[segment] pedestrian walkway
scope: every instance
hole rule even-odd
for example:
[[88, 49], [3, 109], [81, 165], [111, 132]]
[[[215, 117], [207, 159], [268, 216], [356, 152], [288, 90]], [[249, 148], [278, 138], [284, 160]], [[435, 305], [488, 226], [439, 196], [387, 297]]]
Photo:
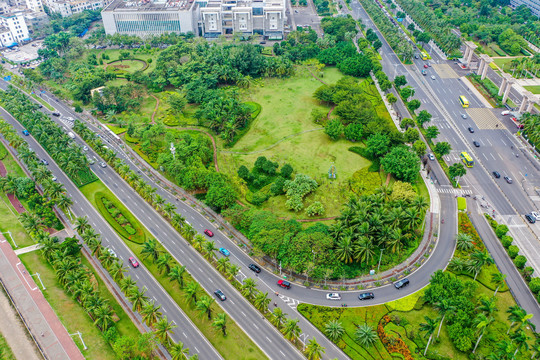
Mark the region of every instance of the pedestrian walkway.
[[441, 188], [437, 188], [437, 192], [440, 193], [445, 193], [454, 194], [459, 196], [468, 195], [472, 194], [473, 192], [472, 190], [468, 190], [451, 188], [445, 188], [439, 187]]
[[17, 256], [18, 256], [25, 253], [31, 252], [37, 250], [41, 248], [41, 244], [34, 244], [36, 245], [27, 246], [23, 248], [18, 249], [14, 251]]
[[0, 235], [0, 280], [6, 291], [12, 300], [23, 321], [46, 359], [57, 360], [84, 360], [83, 356], [43, 295], [31, 276], [24, 267], [6, 239]]

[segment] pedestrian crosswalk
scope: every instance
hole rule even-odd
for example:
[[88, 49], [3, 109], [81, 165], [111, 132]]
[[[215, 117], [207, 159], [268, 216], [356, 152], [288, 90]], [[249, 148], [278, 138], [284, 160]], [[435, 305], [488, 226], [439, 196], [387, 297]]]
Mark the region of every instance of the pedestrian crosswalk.
[[454, 194], [460, 196], [465, 195], [469, 195], [473, 193], [473, 191], [471, 190], [464, 189], [444, 188], [437, 188], [437, 192], [441, 193], [445, 193]]
[[279, 297], [282, 300], [290, 307], [293, 309], [295, 309], [298, 305], [301, 302], [297, 300], [289, 297], [282, 294], [280, 294]]

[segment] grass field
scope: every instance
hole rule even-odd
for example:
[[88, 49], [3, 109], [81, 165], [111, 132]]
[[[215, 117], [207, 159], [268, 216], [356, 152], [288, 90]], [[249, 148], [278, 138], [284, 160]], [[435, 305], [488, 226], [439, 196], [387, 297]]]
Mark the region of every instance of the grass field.
[[[62, 287], [58, 282], [54, 270], [41, 256], [38, 252], [31, 252], [22, 255], [19, 257], [30, 273], [34, 273], [38, 272], [47, 290], [43, 292], [45, 297], [70, 334], [79, 331], [83, 334], [83, 338], [88, 349], [84, 351], [82, 345], [77, 337], [73, 338], [87, 360], [88, 359], [102, 360], [111, 359], [116, 359], [116, 356], [112, 349], [104, 339], [99, 330], [93, 323], [91, 319], [77, 302], [64, 292]], [[119, 333], [134, 338], [140, 333], [131, 320], [98, 276], [94, 273], [94, 277], [97, 281], [99, 292], [108, 302], [119, 319], [116, 323]], [[93, 270], [92, 267], [83, 256], [82, 263]]]
[[145, 61], [131, 60], [126, 59], [121, 61], [115, 60], [111, 62], [108, 63], [107, 68], [107, 69], [111, 68], [115, 68], [125, 72], [131, 73], [142, 70], [146, 65]]
[[[4, 338], [0, 332], [0, 359], [5, 360], [17, 360], [11, 349]], [[4, 289], [0, 289], [1, 292]]]
[[538, 86], [524, 86], [525, 89], [532, 92], [534, 94], [540, 94], [540, 86], [536, 85]]
[[503, 58], [494, 58], [493, 60], [497, 66], [501, 69], [504, 67], [505, 70], [509, 70], [509, 63], [513, 60], [523, 58], [521, 57], [507, 57]]
[[[163, 277], [156, 266], [149, 259], [143, 260], [140, 256], [142, 245], [129, 241], [124, 241], [131, 250], [144, 264], [186, 314], [201, 331], [204, 335], [220, 353], [226, 359], [253, 360], [267, 358], [264, 354], [243, 331], [230, 318], [227, 327], [227, 337], [223, 337], [221, 333], [214, 328], [205, 316], [201, 317], [200, 313], [191, 302], [187, 301], [183, 294], [176, 284], [171, 283], [168, 278]], [[94, 198], [95, 192], [110, 192], [100, 180], [80, 188], [87, 199], [97, 208]], [[220, 306], [216, 303], [213, 304], [213, 313], [223, 312]], [[152, 237], [146, 228], [144, 230], [148, 239]], [[201, 294], [209, 295], [202, 289]]]

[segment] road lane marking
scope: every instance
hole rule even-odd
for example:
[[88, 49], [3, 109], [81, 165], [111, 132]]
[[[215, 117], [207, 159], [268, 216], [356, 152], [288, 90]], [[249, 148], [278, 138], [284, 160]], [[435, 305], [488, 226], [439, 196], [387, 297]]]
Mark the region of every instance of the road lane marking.
[[266, 336], [265, 336], [268, 341], [268, 342], [272, 343], [272, 341]]
[[243, 317], [247, 317], [245, 313], [242, 311], [240, 312], [245, 316]]

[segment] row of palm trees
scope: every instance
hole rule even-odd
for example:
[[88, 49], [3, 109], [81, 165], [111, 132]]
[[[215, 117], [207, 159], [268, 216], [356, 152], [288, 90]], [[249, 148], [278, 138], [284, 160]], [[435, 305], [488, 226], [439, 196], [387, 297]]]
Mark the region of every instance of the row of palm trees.
[[[126, 270], [121, 260], [109, 253], [102, 244], [101, 238], [89, 224], [87, 217], [79, 217], [75, 219], [75, 228], [94, 256], [99, 259], [104, 268], [109, 272], [111, 276], [119, 285], [121, 290], [132, 305], [132, 310], [140, 313], [143, 321], [146, 325], [153, 329], [153, 333], [158, 341], [169, 350], [172, 358], [176, 360], [184, 359], [188, 359], [189, 351], [182, 342], [173, 343], [170, 336], [173, 332], [173, 329], [177, 327], [174, 323], [168, 321], [167, 317], [163, 315], [160, 310], [161, 306], [157, 305], [145, 295], [146, 289], [140, 290], [137, 286], [136, 281], [129, 276], [124, 275]], [[189, 359], [196, 359], [199, 357], [195, 354]]]
[[[354, 340], [359, 343], [362, 347], [368, 348], [374, 345], [379, 339], [376, 330], [370, 325], [365, 323], [356, 327], [354, 335]], [[345, 328], [342, 323], [336, 319], [332, 319], [325, 324], [324, 328], [324, 332], [327, 337], [332, 341], [336, 343], [342, 338], [345, 333]]]
[[[65, 173], [66, 173], [79, 187], [98, 178], [90, 171], [88, 159], [82, 149], [72, 141], [70, 137], [65, 133], [45, 114], [37, 110], [37, 105], [30, 101], [26, 95], [13, 87], [9, 87], [7, 91], [0, 93], [0, 99], [8, 111], [31, 132], [34, 138], [40, 143], [56, 162]], [[27, 153], [20, 156], [32, 156]]]
[[[73, 129], [109, 163], [117, 172], [128, 183], [149, 203], [168, 220], [175, 229], [198, 251], [232, 282], [240, 270], [238, 265], [230, 263], [228, 258], [216, 259], [216, 247], [214, 242], [197, 233], [181, 214], [176, 212], [176, 206], [168, 202], [160, 195], [156, 193], [156, 189], [146, 183], [142, 177], [136, 173], [122, 160], [116, 157], [115, 153], [104, 146], [101, 140], [80, 121], [75, 121]], [[199, 291], [200, 285], [193, 281], [184, 284], [185, 267], [174, 263], [172, 256], [159, 248], [157, 241], [153, 238], [143, 242], [143, 248], [140, 252], [144, 259], [150, 258], [157, 265], [160, 272], [169, 276], [170, 281], [177, 281], [180, 287], [193, 302], [201, 312], [206, 312], [210, 321], [211, 317], [211, 306], [213, 301], [203, 297], [203, 302], [197, 301], [197, 295]], [[261, 312], [266, 313], [270, 302], [268, 293], [262, 294], [257, 290], [256, 283], [251, 279], [246, 279], [241, 287], [241, 291]], [[290, 319], [285, 322], [285, 326], [281, 327], [285, 316], [277, 307], [272, 313], [275, 325], [282, 331], [288, 340], [294, 341], [302, 331], [297, 324], [298, 320]], [[309, 359], [319, 359], [321, 353], [325, 351], [313, 338], [306, 348], [306, 353], [311, 354]], [[226, 319], [225, 314], [218, 314], [212, 324], [226, 335]]]
[[[456, 248], [465, 254], [471, 254], [466, 258], [456, 256], [451, 259], [448, 266], [450, 270], [457, 273], [464, 272], [474, 274], [474, 280], [475, 280], [483, 267], [493, 264], [494, 261], [487, 251], [483, 251], [477, 250], [473, 251], [475, 246], [473, 238], [469, 235], [464, 233], [459, 233], [455, 236], [457, 241]], [[504, 277], [501, 282], [497, 279], [496, 283], [500, 286], [504, 280]]]
[[520, 121], [523, 126], [523, 131], [526, 136], [533, 144], [537, 148], [540, 143], [540, 116], [536, 114], [524, 113]]

